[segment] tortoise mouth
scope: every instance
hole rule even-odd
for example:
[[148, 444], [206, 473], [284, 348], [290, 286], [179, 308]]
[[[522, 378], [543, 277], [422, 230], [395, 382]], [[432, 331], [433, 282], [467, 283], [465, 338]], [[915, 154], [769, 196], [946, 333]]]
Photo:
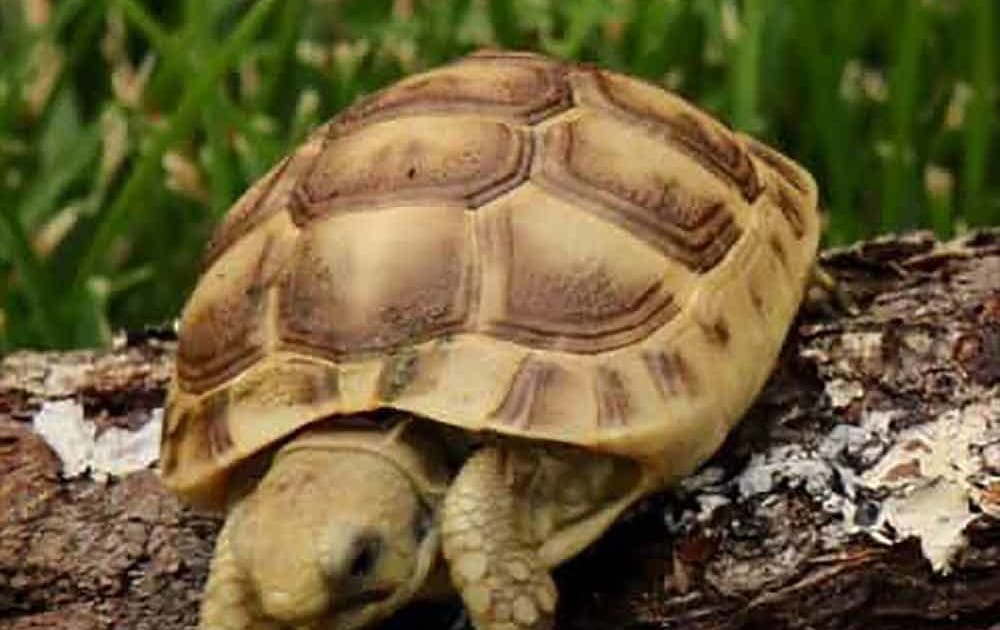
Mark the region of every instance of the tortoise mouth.
[[384, 588], [350, 595], [332, 603], [325, 615], [322, 627], [328, 627], [346, 630], [357, 630], [366, 627], [375, 621], [388, 616], [398, 607], [393, 602], [398, 591], [392, 589]]
[[386, 588], [382, 588], [354, 594], [340, 599], [332, 604], [329, 610], [330, 615], [336, 615], [345, 611], [362, 609], [367, 606], [385, 601], [392, 597], [394, 590]]

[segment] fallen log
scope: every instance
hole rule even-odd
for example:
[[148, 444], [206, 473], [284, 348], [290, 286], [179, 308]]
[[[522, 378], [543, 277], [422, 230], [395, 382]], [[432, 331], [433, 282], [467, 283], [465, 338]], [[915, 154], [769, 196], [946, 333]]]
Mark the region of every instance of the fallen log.
[[[1000, 628], [1000, 231], [986, 231], [943, 244], [924, 233], [884, 238], [824, 254], [823, 263], [856, 306], [856, 313], [839, 309], [821, 297], [803, 308], [764, 393], [719, 454], [673, 492], [643, 502], [597, 544], [557, 572], [562, 594], [559, 628], [586, 630], [674, 628]], [[113, 628], [175, 630], [194, 627], [200, 593], [219, 519], [191, 511], [162, 490], [155, 474], [155, 437], [175, 343], [168, 332], [123, 336], [110, 351], [11, 354], [0, 362], [0, 629], [89, 629]], [[447, 628], [459, 617], [457, 603], [412, 607], [387, 625], [400, 628]]]

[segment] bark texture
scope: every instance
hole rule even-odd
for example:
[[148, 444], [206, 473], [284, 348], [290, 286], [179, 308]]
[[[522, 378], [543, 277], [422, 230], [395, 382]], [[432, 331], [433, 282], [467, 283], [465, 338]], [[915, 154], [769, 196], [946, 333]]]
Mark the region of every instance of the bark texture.
[[[562, 595], [559, 628], [586, 630], [638, 628], [1000, 628], [1000, 232], [992, 230], [942, 245], [925, 233], [882, 239], [824, 255], [824, 263], [859, 309], [850, 315], [821, 300], [803, 308], [767, 389], [720, 453], [677, 490], [639, 506], [599, 543], [556, 573]], [[130, 455], [137, 446], [105, 447], [103, 468], [90, 456], [91, 472], [65, 478], [69, 464], [35, 428], [39, 412], [57, 400], [78, 410], [97, 436], [137, 434], [162, 405], [174, 343], [166, 333], [132, 335], [107, 351], [11, 355], [0, 362], [0, 629], [111, 629], [191, 629], [219, 519], [188, 510], [161, 489], [153, 469], [106, 475], [107, 460]], [[401, 628], [448, 628], [458, 616], [456, 603], [410, 609], [388, 626]]]

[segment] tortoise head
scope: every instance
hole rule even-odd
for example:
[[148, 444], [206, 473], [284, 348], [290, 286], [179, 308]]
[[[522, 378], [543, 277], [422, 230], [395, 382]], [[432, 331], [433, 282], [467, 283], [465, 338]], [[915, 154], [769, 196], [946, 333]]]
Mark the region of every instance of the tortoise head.
[[440, 550], [434, 507], [423, 497], [422, 482], [394, 457], [402, 445], [387, 445], [384, 433], [372, 432], [373, 449], [357, 449], [357, 438], [347, 443], [291, 444], [279, 452], [263, 479], [232, 514], [232, 543], [236, 558], [256, 593], [261, 610], [267, 617], [299, 627], [320, 627], [346, 630], [361, 627], [388, 615], [411, 599], [425, 584]]

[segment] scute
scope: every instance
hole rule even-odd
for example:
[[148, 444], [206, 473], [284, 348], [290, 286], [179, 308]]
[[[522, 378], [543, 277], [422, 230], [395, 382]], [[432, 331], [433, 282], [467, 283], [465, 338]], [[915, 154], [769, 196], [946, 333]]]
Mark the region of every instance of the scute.
[[163, 479], [181, 494], [204, 505], [219, 505], [232, 467], [316, 420], [382, 408], [398, 409], [467, 430], [571, 444], [635, 458], [665, 482], [689, 472], [715, 450], [764, 384], [798, 307], [818, 242], [817, 190], [810, 174], [772, 148], [728, 128], [683, 100], [643, 81], [532, 54], [485, 51], [402, 81], [354, 105], [314, 133], [235, 204], [209, 245], [205, 270], [182, 316], [176, 376], [169, 396], [163, 438]]
[[178, 352], [178, 375], [190, 390], [203, 391], [229, 378], [264, 354], [268, 341], [268, 313], [273, 297], [272, 288], [288, 258], [290, 222], [287, 215], [273, 216], [254, 231], [225, 251], [203, 276], [185, 308], [181, 321]]
[[[670, 264], [654, 250], [636, 243], [630, 232], [616, 228], [536, 186], [528, 185], [476, 214], [483, 273], [479, 316], [483, 332], [529, 347], [558, 349], [590, 354], [629, 344], [655, 331], [678, 312], [673, 291], [682, 290], [690, 275]], [[629, 250], [627, 258], [614, 253]]]
[[468, 313], [471, 256], [467, 250], [466, 215], [460, 208], [434, 206], [396, 208], [334, 216], [314, 225], [299, 238], [294, 257], [280, 287], [278, 314], [279, 335], [285, 347], [299, 347], [334, 360], [366, 352], [392, 349], [456, 330], [462, 326]]
[[[638, 238], [649, 242], [666, 256], [695, 271], [706, 271], [719, 262], [739, 237], [741, 231], [729, 209], [739, 201], [708, 172], [687, 160], [676, 149], [627, 125], [610, 118], [590, 114], [547, 128], [543, 135], [538, 183], [575, 199], [581, 206], [629, 230]], [[646, 159], [636, 160], [637, 153]]]
[[297, 192], [293, 216], [298, 226], [340, 212], [355, 212], [390, 206], [411, 205], [417, 201], [467, 207], [479, 205], [524, 181], [531, 158], [530, 138], [522, 130], [504, 123], [475, 117], [454, 115], [449, 117], [418, 117], [372, 124], [331, 140], [317, 157]]
[[748, 203], [755, 201], [762, 187], [746, 150], [738, 137], [720, 123], [678, 97], [636, 79], [604, 71], [574, 72], [573, 85], [583, 103], [629, 121], [673, 142], [677, 148], [686, 152], [697, 162], [737, 189]]
[[538, 55], [526, 55], [519, 58], [517, 63], [510, 63], [508, 55], [483, 52], [467, 56], [455, 63], [410, 77], [347, 110], [338, 119], [336, 130], [342, 130], [399, 116], [434, 113], [487, 115], [495, 119], [524, 123], [532, 123], [554, 115], [572, 106], [572, 95], [562, 64]]

